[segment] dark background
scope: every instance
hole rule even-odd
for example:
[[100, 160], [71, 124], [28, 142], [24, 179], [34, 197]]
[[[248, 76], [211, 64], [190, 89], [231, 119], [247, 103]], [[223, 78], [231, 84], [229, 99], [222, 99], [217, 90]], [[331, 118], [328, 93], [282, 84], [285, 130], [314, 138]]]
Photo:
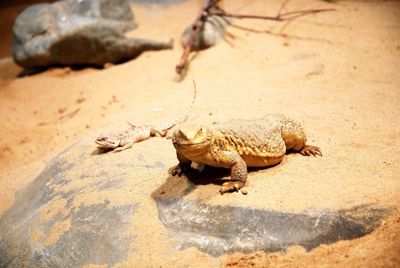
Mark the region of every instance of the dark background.
[[12, 29], [15, 19], [18, 15], [21, 12], [27, 7], [31, 5], [39, 3], [53, 2], [55, 1], [37, 0], [15, 0], [11, 1], [0, 1], [0, 57], [4, 57], [11, 56], [12, 52], [11, 46], [12, 38]]

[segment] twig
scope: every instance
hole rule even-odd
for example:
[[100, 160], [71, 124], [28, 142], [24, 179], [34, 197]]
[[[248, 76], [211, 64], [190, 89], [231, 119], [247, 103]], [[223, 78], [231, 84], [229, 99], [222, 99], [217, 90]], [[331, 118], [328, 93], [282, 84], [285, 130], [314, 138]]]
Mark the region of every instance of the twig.
[[[179, 62], [176, 66], [176, 72], [181, 75], [188, 66], [188, 62], [189, 56], [193, 49], [194, 42], [200, 37], [201, 31], [205, 22], [207, 21], [208, 17], [214, 15], [224, 17], [228, 17], [240, 19], [258, 19], [278, 21], [285, 21], [290, 20], [307, 15], [330, 11], [334, 11], [336, 9], [318, 9], [302, 10], [286, 12], [282, 12], [288, 4], [290, 0], [285, 0], [280, 7], [278, 11], [276, 16], [266, 16], [247, 14], [236, 14], [228, 13], [219, 6], [220, 0], [204, 0], [202, 8], [198, 16], [192, 25], [192, 32], [189, 37], [188, 41]], [[249, 28], [243, 27], [229, 23], [231, 25], [237, 28], [244, 30], [258, 32], [257, 30], [253, 30]], [[272, 32], [268, 31], [263, 31], [269, 34], [273, 34]]]
[[277, 14], [281, 14], [282, 11], [286, 6], [289, 2], [291, 0], [286, 0], [280, 7], [277, 13]]
[[182, 74], [182, 72], [185, 68], [187, 64], [188, 58], [190, 54], [193, 50], [193, 45], [196, 39], [200, 36], [200, 32], [206, 20], [209, 15], [209, 10], [213, 7], [217, 6], [220, 1], [221, 0], [204, 0], [203, 6], [198, 16], [195, 21], [192, 25], [192, 29], [193, 31], [190, 36], [187, 44], [178, 64], [177, 66], [176, 64], [176, 71], [178, 74]]
[[216, 15], [235, 18], [240, 19], [260, 19], [278, 21], [282, 21], [289, 20], [310, 14], [312, 14], [329, 11], [333, 11], [336, 9], [312, 9], [310, 10], [304, 10], [288, 12], [279, 14], [275, 16], [268, 16], [254, 15], [238, 14], [234, 14], [223, 12], [217, 12], [210, 14], [212, 15]]
[[246, 31], [256, 33], [262, 34], [260, 33], [265, 33], [273, 35], [275, 35], [272, 31], [268, 30], [260, 30], [247, 27], [241, 26], [242, 25], [238, 25], [231, 23], [228, 24], [231, 26], [231, 27]]
[[332, 42], [323, 39], [317, 38], [313, 38], [301, 37], [284, 33], [277, 33], [270, 30], [260, 30], [246, 27], [230, 23], [229, 25], [234, 28], [240, 29], [241, 30], [259, 34], [269, 34], [271, 35], [285, 38], [289, 38], [299, 40], [303, 40], [312, 41], [329, 43], [330, 44]]

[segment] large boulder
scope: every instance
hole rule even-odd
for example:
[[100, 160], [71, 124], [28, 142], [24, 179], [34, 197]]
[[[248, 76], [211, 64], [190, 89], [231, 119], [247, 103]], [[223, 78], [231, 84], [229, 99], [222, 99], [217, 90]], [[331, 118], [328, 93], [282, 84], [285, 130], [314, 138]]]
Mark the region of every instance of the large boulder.
[[13, 55], [15, 62], [26, 68], [39, 67], [45, 67], [53, 65], [94, 65], [101, 66], [107, 63], [116, 63], [134, 58], [144, 51], [172, 48], [172, 40], [165, 42], [136, 38], [125, 38], [124, 33], [135, 28], [136, 24], [128, 1], [124, 0], [70, 0], [56, 2], [52, 4], [37, 4], [27, 8], [17, 17], [13, 27]]
[[[134, 145], [132, 149], [117, 153], [100, 154], [95, 148], [94, 135], [73, 145], [50, 161], [43, 171], [17, 194], [14, 204], [0, 218], [0, 267], [77, 267], [89, 264], [94, 264], [111, 266], [120, 263], [139, 265], [144, 260], [155, 265], [179, 255], [180, 251], [194, 246], [199, 254], [217, 256], [231, 252], [274, 251], [282, 250], [292, 245], [300, 245], [308, 249], [340, 240], [360, 237], [374, 230], [389, 210], [367, 206], [336, 210], [319, 208], [317, 203], [314, 208], [301, 211], [279, 211], [268, 208], [268, 203], [254, 209], [247, 201], [249, 196], [257, 194], [250, 188], [248, 196], [237, 193], [220, 197], [216, 179], [228, 177], [230, 173], [225, 170], [207, 168], [200, 173], [194, 169], [183, 177], [168, 177], [168, 169], [177, 163], [173, 147], [168, 139], [154, 138]], [[213, 204], [197, 195], [199, 188], [211, 189], [209, 193], [224, 200], [223, 204]], [[248, 176], [254, 179], [253, 172]]]
[[[189, 173], [189, 177], [179, 178], [170, 176], [163, 185], [152, 194], [156, 202], [160, 220], [167, 229], [180, 250], [194, 247], [213, 256], [219, 256], [227, 253], [240, 252], [248, 253], [260, 250], [270, 252], [284, 250], [291, 246], [298, 245], [310, 250], [322, 244], [329, 244], [341, 240], [352, 239], [363, 236], [371, 232], [380, 225], [381, 219], [390, 213], [391, 208], [376, 208], [366, 205], [361, 205], [348, 209], [341, 209], [333, 210], [317, 208], [300, 211], [279, 211], [268, 209], [255, 208], [240, 204], [213, 205], [186, 196], [193, 191], [199, 184], [210, 183], [210, 178], [221, 172], [212, 168], [207, 168], [200, 174], [193, 172]], [[222, 173], [219, 177], [225, 176], [229, 177], [229, 173]]]

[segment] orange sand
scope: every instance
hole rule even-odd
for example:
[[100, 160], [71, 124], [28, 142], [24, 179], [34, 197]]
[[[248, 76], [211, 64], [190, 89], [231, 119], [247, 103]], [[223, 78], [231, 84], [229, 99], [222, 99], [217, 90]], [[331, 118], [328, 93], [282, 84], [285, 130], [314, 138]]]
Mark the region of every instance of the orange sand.
[[[78, 71], [67, 68], [54, 68], [34, 76], [17, 77], [22, 70], [8, 57], [0, 58], [0, 186], [1, 192], [0, 215], [12, 205], [15, 193], [34, 178], [52, 156], [73, 142], [89, 134], [94, 136], [111, 125], [119, 130], [124, 129], [126, 120], [135, 123], [155, 123], [172, 118], [184, 111], [190, 102], [192, 92], [191, 77], [197, 82], [198, 96], [189, 121], [209, 123], [236, 118], [256, 118], [268, 113], [284, 113], [301, 121], [309, 135], [310, 143], [321, 146], [324, 158], [310, 159], [291, 154], [278, 167], [250, 175], [248, 185], [250, 192], [248, 202], [255, 207], [269, 202], [271, 208], [302, 209], [315, 206], [340, 208], [362, 204], [374, 204], [384, 207], [393, 206], [398, 209], [378, 230], [363, 238], [321, 246], [306, 254], [302, 248], [294, 247], [283, 253], [266, 254], [260, 252], [248, 255], [237, 253], [214, 260], [194, 249], [185, 250], [177, 256], [164, 260], [148, 260], [149, 264], [176, 265], [187, 263], [216, 265], [224, 261], [227, 266], [319, 266], [394, 267], [400, 265], [400, 214], [398, 210], [400, 198], [400, 108], [400, 2], [368, 2], [339, 1], [332, 3], [317, 1], [291, 1], [288, 8], [292, 10], [311, 8], [336, 8], [335, 12], [323, 13], [284, 23], [261, 21], [236, 21], [237, 24], [258, 29], [268, 29], [288, 36], [250, 33], [228, 28], [235, 38], [199, 53], [192, 62], [186, 80], [178, 83], [173, 69], [182, 51], [178, 43], [180, 33], [195, 17], [201, 1], [192, 0], [175, 6], [167, 7], [132, 5], [140, 28], [128, 34], [166, 40], [172, 36], [176, 41], [174, 50], [145, 53], [134, 60], [102, 70], [88, 68]], [[235, 13], [272, 14], [279, 8], [279, 0], [266, 5], [264, 1], [231, 0], [225, 2], [225, 9]], [[216, 186], [200, 186], [196, 196], [214, 204], [230, 203], [235, 199], [234, 195], [215, 196], [210, 194]], [[150, 141], [153, 157], [157, 159], [157, 142]], [[299, 177], [303, 178], [302, 184], [294, 190], [291, 185]], [[176, 162], [173, 152], [165, 162]], [[48, 243], [56, 241], [58, 237], [56, 231]], [[161, 185], [153, 184], [154, 190]]]

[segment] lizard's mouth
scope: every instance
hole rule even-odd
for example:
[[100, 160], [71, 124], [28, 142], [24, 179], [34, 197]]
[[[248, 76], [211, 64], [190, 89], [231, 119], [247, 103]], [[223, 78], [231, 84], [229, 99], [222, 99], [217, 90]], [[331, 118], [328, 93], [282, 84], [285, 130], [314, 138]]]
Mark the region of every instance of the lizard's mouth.
[[99, 138], [95, 140], [95, 144], [96, 143], [98, 148], [117, 148], [119, 144], [119, 142], [112, 142], [106, 139], [102, 138]]
[[190, 142], [178, 142], [173, 140], [174, 147], [177, 148], [195, 148], [206, 147], [204, 146], [209, 145], [210, 142], [207, 140], [199, 142], [194, 142], [196, 143]]

